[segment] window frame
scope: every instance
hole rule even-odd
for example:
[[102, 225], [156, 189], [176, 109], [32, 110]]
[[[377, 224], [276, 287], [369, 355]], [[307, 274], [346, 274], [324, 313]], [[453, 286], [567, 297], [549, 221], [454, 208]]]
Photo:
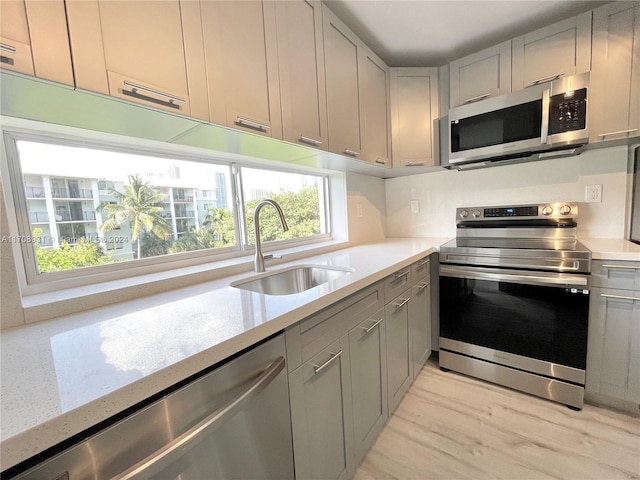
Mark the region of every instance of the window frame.
[[101, 138], [108, 135], [97, 132], [89, 132], [86, 136], [82, 134], [57, 134], [46, 131], [3, 127], [0, 135], [2, 166], [0, 172], [5, 179], [2, 183], [9, 221], [8, 237], [26, 239], [32, 236], [24, 181], [17, 146], [17, 141], [26, 141], [84, 148], [94, 148], [113, 152], [166, 158], [227, 167], [230, 175], [229, 183], [233, 206], [234, 229], [236, 233], [236, 246], [201, 250], [137, 259], [126, 262], [83, 267], [64, 271], [39, 273], [33, 245], [27, 241], [13, 242], [13, 250], [23, 296], [50, 292], [105, 282], [130, 279], [143, 275], [165, 272], [181, 268], [210, 264], [253, 255], [255, 247], [246, 243], [245, 207], [241, 186], [241, 167], [261, 169], [315, 176], [322, 178], [324, 216], [326, 233], [303, 238], [264, 242], [265, 250], [303, 246], [332, 240], [330, 208], [330, 188], [329, 173], [306, 167], [279, 167], [258, 162], [231, 160], [224, 158], [224, 152], [210, 152], [174, 144], [169, 144], [126, 137], [114, 140]]

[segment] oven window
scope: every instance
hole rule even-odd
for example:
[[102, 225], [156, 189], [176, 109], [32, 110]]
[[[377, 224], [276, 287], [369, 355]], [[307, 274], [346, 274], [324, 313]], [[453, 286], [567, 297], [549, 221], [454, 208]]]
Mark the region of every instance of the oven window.
[[538, 286], [494, 281], [441, 277], [441, 305], [440, 335], [445, 338], [585, 370], [586, 366], [586, 355], [589, 295], [563, 287]]

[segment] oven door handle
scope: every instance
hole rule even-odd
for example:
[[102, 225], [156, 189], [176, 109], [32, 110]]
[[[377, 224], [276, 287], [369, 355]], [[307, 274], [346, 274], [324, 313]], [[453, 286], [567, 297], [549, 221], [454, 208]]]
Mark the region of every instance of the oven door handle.
[[440, 276], [460, 278], [514, 283], [531, 285], [552, 286], [561, 286], [579, 288], [583, 289], [589, 287], [589, 277], [585, 275], [565, 274], [537, 274], [532, 272], [512, 270], [500, 270], [444, 265], [440, 264]]

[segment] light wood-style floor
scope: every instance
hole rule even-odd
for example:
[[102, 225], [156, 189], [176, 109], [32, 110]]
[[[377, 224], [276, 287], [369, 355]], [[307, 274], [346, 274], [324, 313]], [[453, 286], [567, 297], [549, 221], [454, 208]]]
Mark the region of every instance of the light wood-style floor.
[[565, 406], [451, 372], [443, 373], [431, 359], [412, 386], [363, 461], [355, 476], [355, 480], [410, 479], [503, 479], [514, 480], [535, 479], [596, 480], [640, 479], [640, 418], [588, 405], [579, 412], [573, 411]]

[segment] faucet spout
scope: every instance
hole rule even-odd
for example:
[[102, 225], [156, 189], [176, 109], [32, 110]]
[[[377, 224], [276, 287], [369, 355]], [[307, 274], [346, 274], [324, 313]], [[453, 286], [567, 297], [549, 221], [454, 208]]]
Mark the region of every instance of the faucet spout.
[[278, 215], [283, 231], [287, 231], [288, 227], [282, 210], [278, 203], [271, 199], [265, 199], [258, 203], [255, 209], [254, 214], [255, 247], [256, 249], [254, 260], [254, 268], [255, 272], [265, 272], [264, 261], [264, 257], [262, 253], [259, 224], [259, 214], [263, 207], [267, 205], [274, 207]]

